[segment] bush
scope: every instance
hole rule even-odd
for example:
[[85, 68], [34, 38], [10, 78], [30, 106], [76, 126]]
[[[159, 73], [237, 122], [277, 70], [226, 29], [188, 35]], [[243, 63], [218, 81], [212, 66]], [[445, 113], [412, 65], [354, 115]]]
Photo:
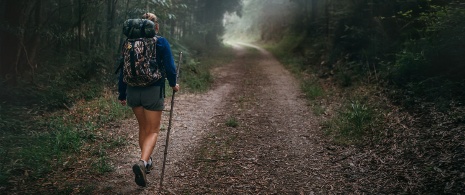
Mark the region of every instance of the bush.
[[413, 40], [409, 40], [405, 42], [403, 50], [396, 55], [396, 64], [390, 73], [391, 77], [391, 81], [400, 87], [408, 90], [418, 97], [424, 97], [431, 100], [437, 99], [439, 97], [444, 97], [448, 99], [465, 95], [463, 91], [465, 70], [464, 60], [465, 46], [465, 24], [462, 22], [465, 17], [465, 9], [452, 9], [447, 9], [438, 11], [434, 14], [426, 14], [419, 18], [429, 25], [426, 28], [421, 30], [422, 38]]
[[213, 78], [209, 71], [209, 65], [192, 59], [187, 62], [187, 64], [183, 65], [181, 72], [182, 75], [181, 80], [184, 84], [185, 83], [187, 88], [194, 91], [203, 91], [207, 90], [210, 85], [213, 81]]

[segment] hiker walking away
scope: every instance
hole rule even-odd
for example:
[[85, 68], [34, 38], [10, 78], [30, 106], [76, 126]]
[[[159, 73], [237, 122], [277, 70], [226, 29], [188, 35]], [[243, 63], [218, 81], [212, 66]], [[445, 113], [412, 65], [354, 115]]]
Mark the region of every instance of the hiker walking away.
[[[145, 187], [147, 184], [146, 174], [150, 173], [151, 169], [153, 168], [151, 155], [156, 144], [160, 129], [162, 112], [164, 108], [165, 75], [171, 88], [177, 92], [180, 88], [176, 81], [176, 69], [169, 42], [164, 37], [156, 36], [156, 62], [164, 68], [165, 74], [162, 74], [162, 78], [158, 80], [154, 83], [147, 86], [131, 86], [123, 79], [124, 75], [124, 68], [120, 70], [118, 89], [119, 94], [118, 99], [123, 106], [127, 105], [132, 108], [139, 125], [139, 146], [141, 151], [140, 160], [139, 158], [132, 168], [135, 175], [135, 181], [137, 185]], [[152, 21], [155, 25], [155, 34], [158, 33], [159, 27], [156, 16], [152, 13], [147, 13], [142, 16], [142, 18]]]

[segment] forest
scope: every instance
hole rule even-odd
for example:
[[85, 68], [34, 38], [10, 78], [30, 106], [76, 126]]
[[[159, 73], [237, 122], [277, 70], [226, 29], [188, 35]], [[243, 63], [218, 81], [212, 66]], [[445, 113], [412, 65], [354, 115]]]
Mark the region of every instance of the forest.
[[[169, 40], [175, 57], [182, 51], [185, 55], [181, 72], [181, 84], [187, 92], [200, 93], [207, 91], [215, 81], [210, 71], [213, 67], [231, 61], [231, 43], [252, 43], [266, 48], [298, 78], [315, 115], [321, 117], [324, 134], [333, 142], [344, 147], [353, 147], [361, 151], [377, 151], [390, 159], [389, 163], [397, 166], [382, 173], [394, 175], [389, 191], [378, 186], [370, 193], [443, 194], [461, 194], [465, 188], [465, 53], [465, 1], [459, 0], [131, 0], [5, 0], [0, 2], [0, 169], [0, 190], [9, 193], [31, 192], [57, 180], [56, 169], [67, 169], [69, 159], [83, 154], [96, 157], [88, 163], [94, 175], [102, 175], [115, 170], [101, 163], [107, 160], [106, 152], [125, 144], [126, 140], [101, 130], [111, 128], [111, 124], [131, 116], [130, 111], [121, 107], [116, 100], [117, 76], [115, 72], [123, 41], [122, 24], [128, 18], [140, 18], [144, 13], [151, 12], [158, 16], [161, 28], [159, 34]], [[55, 193], [68, 193], [74, 188], [53, 188]], [[397, 170], [406, 171], [415, 178], [407, 178]], [[412, 164], [419, 170], [409, 170]], [[333, 108], [329, 114], [323, 110]]]

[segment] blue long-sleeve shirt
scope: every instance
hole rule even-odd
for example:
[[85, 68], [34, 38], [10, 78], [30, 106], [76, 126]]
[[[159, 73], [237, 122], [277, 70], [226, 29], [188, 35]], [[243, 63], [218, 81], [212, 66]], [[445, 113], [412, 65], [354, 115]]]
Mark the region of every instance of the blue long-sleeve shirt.
[[[170, 46], [168, 40], [163, 37], [158, 37], [156, 45], [156, 60], [159, 66], [164, 66], [166, 74], [166, 76], [170, 86], [173, 87], [176, 85], [176, 68]], [[127, 84], [123, 80], [123, 71], [121, 67], [118, 84], [118, 90], [119, 94], [118, 99], [121, 100], [126, 100], [126, 94]], [[162, 76], [164, 77], [151, 85], [152, 86], [165, 86], [165, 75]]]

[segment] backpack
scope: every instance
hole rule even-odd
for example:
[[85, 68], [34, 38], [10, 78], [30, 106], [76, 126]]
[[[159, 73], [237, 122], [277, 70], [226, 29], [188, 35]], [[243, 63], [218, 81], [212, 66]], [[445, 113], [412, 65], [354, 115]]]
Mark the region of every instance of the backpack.
[[[123, 81], [131, 86], [148, 86], [161, 79], [163, 75], [162, 73], [164, 69], [159, 67], [156, 58], [156, 44], [159, 37], [155, 36], [154, 28], [146, 24], [154, 24], [151, 21], [143, 19], [129, 19], [124, 24], [123, 33], [128, 37], [122, 47], [122, 55], [123, 57], [121, 65], [123, 69]], [[154, 29], [152, 35], [152, 31], [146, 28]]]

